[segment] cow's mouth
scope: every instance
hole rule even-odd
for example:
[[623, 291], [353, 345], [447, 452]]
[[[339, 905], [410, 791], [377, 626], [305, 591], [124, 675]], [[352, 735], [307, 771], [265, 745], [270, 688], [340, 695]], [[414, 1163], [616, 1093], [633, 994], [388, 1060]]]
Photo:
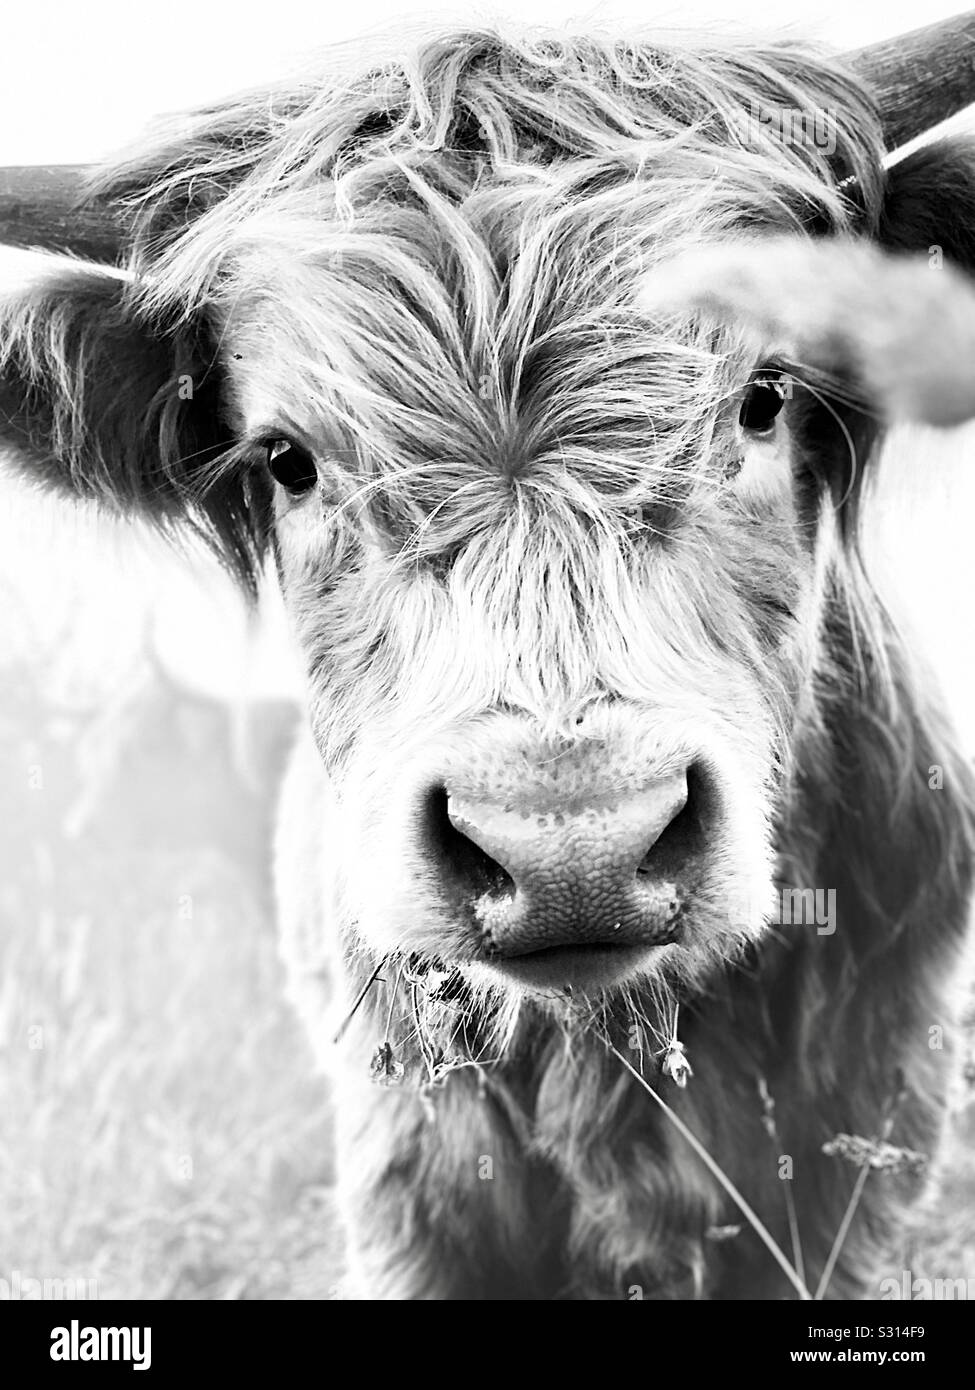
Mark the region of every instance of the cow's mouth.
[[680, 929], [676, 927], [668, 940], [649, 945], [584, 944], [554, 947], [512, 957], [494, 959], [489, 962], [490, 971], [504, 981], [534, 991], [552, 992], [566, 998], [578, 995], [600, 994], [618, 987], [676, 942]]

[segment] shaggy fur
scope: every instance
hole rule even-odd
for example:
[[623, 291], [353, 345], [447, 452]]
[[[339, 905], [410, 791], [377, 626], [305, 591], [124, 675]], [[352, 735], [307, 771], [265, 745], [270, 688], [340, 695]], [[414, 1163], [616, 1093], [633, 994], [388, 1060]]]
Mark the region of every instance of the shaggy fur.
[[[966, 148], [943, 147], [885, 175], [876, 113], [855, 79], [807, 46], [506, 37], [454, 32], [421, 41], [408, 56], [204, 111], [116, 164], [101, 181], [131, 208], [131, 281], [80, 269], [10, 302], [1, 317], [5, 429], [32, 473], [159, 520], [193, 522], [251, 588], [270, 545], [308, 671], [312, 738], [297, 751], [284, 794], [278, 851], [283, 947], [294, 997], [336, 1082], [341, 1174], [349, 1215], [350, 1288], [371, 1298], [780, 1297], [790, 1288], [750, 1229], [717, 1241], [737, 1210], [607, 1046], [618, 1047], [659, 1087], [787, 1248], [781, 1154], [788, 1154], [808, 1282], [818, 1280], [856, 1174], [821, 1150], [840, 1131], [934, 1152], [951, 1069], [950, 1052], [928, 1047], [929, 1027], [944, 1023], [967, 920], [973, 830], [969, 772], [861, 571], [856, 529], [883, 413], [947, 422], [972, 414], [971, 387], [954, 368], [970, 339], [968, 283], [862, 245], [928, 252], [934, 200], [945, 198], [946, 253], [969, 267], [974, 188]], [[621, 985], [570, 996], [518, 987], [492, 966], [477, 913], [442, 889], [429, 830], [438, 789], [503, 803], [615, 797], [691, 763], [704, 770], [708, 840], [672, 889], [680, 937], [642, 959]], [[918, 1181], [872, 1178], [829, 1289], [832, 1296], [866, 1293]], [[781, 419], [761, 438], [742, 429], [738, 413], [752, 373], [775, 370], [790, 389]], [[265, 444], [280, 437], [300, 443], [317, 464], [318, 486], [298, 499], [269, 480]], [[776, 903], [786, 888], [836, 891], [835, 932], [775, 924]], [[653, 1063], [677, 1006], [694, 1080], [678, 1092]], [[779, 108], [828, 114], [829, 150], [750, 115]], [[777, 1143], [763, 1127], [762, 1087], [776, 1103]], [[338, 1046], [330, 1035], [377, 972]]]

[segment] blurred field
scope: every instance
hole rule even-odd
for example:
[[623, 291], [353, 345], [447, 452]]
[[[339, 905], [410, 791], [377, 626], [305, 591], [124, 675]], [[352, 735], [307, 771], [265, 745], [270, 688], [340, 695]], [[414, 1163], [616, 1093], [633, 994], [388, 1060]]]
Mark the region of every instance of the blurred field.
[[43, 665], [5, 665], [0, 671], [0, 818], [4, 838], [0, 902], [0, 1276], [95, 1280], [100, 1298], [310, 1298], [327, 1296], [334, 1277], [334, 1236], [328, 1197], [331, 1169], [328, 1099], [280, 992], [268, 884], [269, 819], [274, 787], [296, 716], [289, 703], [259, 702], [235, 717], [227, 706], [176, 688], [144, 654], [130, 670], [118, 698], [89, 707], [53, 698]]

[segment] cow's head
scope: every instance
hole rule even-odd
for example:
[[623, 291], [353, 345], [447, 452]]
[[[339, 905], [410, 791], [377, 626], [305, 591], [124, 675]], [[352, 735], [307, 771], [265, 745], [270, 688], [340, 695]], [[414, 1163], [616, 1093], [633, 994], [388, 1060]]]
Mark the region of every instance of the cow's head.
[[[160, 521], [198, 526], [248, 585], [271, 548], [308, 673], [312, 726], [335, 796], [327, 837], [352, 948], [456, 964], [474, 985], [509, 998], [608, 991], [644, 976], [696, 982], [765, 929], [772, 896], [774, 833], [804, 730], [815, 724], [816, 672], [869, 638], [869, 622], [838, 640], [826, 614], [860, 610], [852, 521], [879, 418], [894, 413], [942, 424], [971, 416], [975, 292], [945, 258], [971, 263], [975, 157], [966, 145], [938, 145], [884, 172], [884, 130], [867, 89], [845, 67], [797, 46], [686, 48], [560, 39], [525, 45], [463, 33], [424, 43], [408, 63], [220, 108], [111, 172], [95, 199], [121, 219], [131, 278], [79, 266], [43, 281], [9, 305], [3, 318], [3, 432], [36, 477]], [[903, 107], [885, 128], [906, 139]]]

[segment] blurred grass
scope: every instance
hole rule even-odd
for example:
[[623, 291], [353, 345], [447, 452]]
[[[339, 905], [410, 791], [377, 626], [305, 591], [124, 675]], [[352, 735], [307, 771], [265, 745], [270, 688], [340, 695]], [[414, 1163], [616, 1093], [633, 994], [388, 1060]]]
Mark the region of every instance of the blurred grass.
[[77, 707], [51, 699], [43, 665], [24, 663], [0, 669], [0, 824], [4, 825], [0, 885], [0, 1277], [94, 1279], [100, 1298], [312, 1298], [329, 1296], [335, 1276], [336, 1240], [330, 1201], [332, 1170], [328, 1097], [281, 992], [268, 881], [270, 807], [295, 714], [283, 701], [254, 704], [242, 713], [175, 687], [147, 662], [131, 671], [124, 698]]

